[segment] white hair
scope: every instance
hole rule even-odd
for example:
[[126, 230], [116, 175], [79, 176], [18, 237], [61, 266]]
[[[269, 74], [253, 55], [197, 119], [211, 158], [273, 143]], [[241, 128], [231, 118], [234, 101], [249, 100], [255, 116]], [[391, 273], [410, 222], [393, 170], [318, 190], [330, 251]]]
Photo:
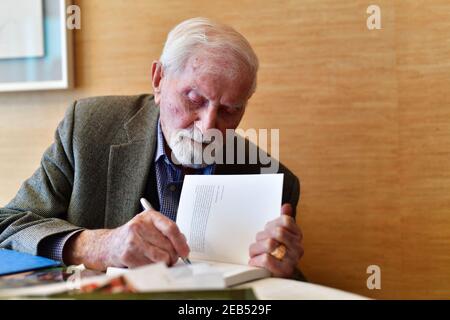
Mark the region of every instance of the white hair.
[[[178, 72], [183, 70], [189, 58], [199, 49], [212, 49], [215, 53], [219, 54], [224, 51], [231, 51], [234, 56], [243, 62], [248, 68], [249, 75], [253, 81], [251, 92], [256, 89], [257, 73], [259, 65], [258, 58], [249, 43], [243, 36], [230, 26], [214, 22], [206, 18], [197, 17], [183, 21], [172, 29], [168, 35], [160, 60], [166, 72]], [[227, 70], [235, 72], [238, 70]]]

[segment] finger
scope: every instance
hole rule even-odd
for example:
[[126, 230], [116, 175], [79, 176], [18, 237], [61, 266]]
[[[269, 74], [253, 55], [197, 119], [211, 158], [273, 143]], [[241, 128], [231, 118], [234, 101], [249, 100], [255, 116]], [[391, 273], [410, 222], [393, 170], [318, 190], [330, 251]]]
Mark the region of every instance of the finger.
[[173, 264], [170, 255], [165, 251], [155, 246], [150, 245], [146, 248], [145, 252], [145, 256], [155, 263], [159, 262], [163, 262], [167, 265], [169, 266]]
[[185, 237], [183, 237], [176, 223], [159, 213], [160, 212], [153, 211], [151, 215], [152, 220], [155, 227], [165, 236], [169, 239], [179, 256], [184, 257], [188, 256], [190, 251], [186, 241]]
[[294, 264], [297, 265], [300, 260], [303, 256], [304, 254], [304, 250], [303, 246], [301, 242], [295, 244], [291, 247], [288, 247], [287, 250], [287, 254]]
[[137, 246], [138, 249], [128, 251], [125, 255], [123, 259], [126, 266], [130, 268], [135, 268], [140, 266], [147, 265], [153, 263], [163, 262], [167, 265], [170, 265], [171, 261], [170, 255], [165, 251], [162, 250], [143, 241]]
[[278, 227], [282, 227], [284, 228], [293, 234], [297, 236], [301, 236], [301, 232], [300, 229], [296, 223], [293, 218], [287, 215], [283, 215], [278, 218], [267, 223], [265, 227], [266, 230]]
[[285, 215], [293, 217], [293, 209], [291, 205], [292, 204], [286, 203], [282, 205], [281, 211], [281, 215]]
[[[292, 217], [292, 219], [291, 221], [296, 225], [291, 227], [294, 227], [302, 240], [303, 237], [303, 234], [300, 228], [295, 221], [294, 211], [291, 204], [287, 203], [284, 203], [281, 209], [281, 215], [283, 216], [287, 216]], [[291, 230], [291, 228], [288, 229]]]
[[[275, 229], [267, 230], [260, 232], [256, 235], [257, 242], [265, 241], [269, 241], [269, 239], [279, 244], [281, 243], [285, 245], [287, 250], [287, 255], [293, 255], [293, 259], [298, 260], [294, 255], [301, 257], [302, 254], [301, 239], [299, 236], [292, 236], [292, 234], [286, 231], [281, 228], [281, 232], [286, 233], [286, 235], [278, 236], [278, 239], [276, 238], [277, 228], [280, 229], [280, 227], [276, 227]], [[254, 245], [251, 250], [256, 250]], [[274, 250], [270, 251], [266, 251], [269, 253], [273, 251]], [[253, 251], [251, 253], [255, 252], [257, 251]]]
[[284, 270], [283, 263], [279, 260], [270, 255], [270, 254], [265, 253], [254, 257], [250, 259], [249, 264], [251, 266], [260, 267], [268, 270], [275, 276], [279, 276]]
[[178, 259], [178, 255], [175, 249], [169, 239], [162, 234], [152, 223], [146, 223], [144, 228], [139, 228], [139, 235], [148, 243], [163, 250], [169, 255], [170, 259], [170, 265], [175, 263]]
[[152, 263], [152, 260], [145, 256], [145, 243], [142, 239], [137, 236], [129, 236], [124, 242], [125, 246], [120, 256], [120, 260], [122, 265], [126, 267], [132, 268]]
[[259, 241], [269, 238], [269, 236], [268, 231], [267, 233], [265, 229], [264, 231], [258, 232], [256, 235], [256, 241]]
[[270, 253], [276, 249], [278, 247], [279, 243], [273, 239], [269, 238], [265, 239], [254, 243], [249, 246], [249, 253], [250, 257], [252, 257], [263, 254], [264, 253]]
[[272, 238], [277, 241], [283, 244], [288, 248], [295, 246], [297, 246], [300, 242], [300, 238], [297, 234], [296, 236], [283, 227], [277, 227], [266, 230], [266, 231], [270, 238]]
[[280, 261], [269, 254], [262, 254], [251, 259], [248, 263], [252, 266], [261, 267], [269, 270], [274, 277], [291, 277], [293, 274], [295, 269], [296, 263], [289, 259], [284, 259]]
[[145, 265], [152, 263], [152, 261], [147, 257], [143, 254], [140, 253], [138, 254], [134, 252], [132, 254], [131, 252], [122, 257], [122, 263], [124, 267], [133, 268], [139, 267]]

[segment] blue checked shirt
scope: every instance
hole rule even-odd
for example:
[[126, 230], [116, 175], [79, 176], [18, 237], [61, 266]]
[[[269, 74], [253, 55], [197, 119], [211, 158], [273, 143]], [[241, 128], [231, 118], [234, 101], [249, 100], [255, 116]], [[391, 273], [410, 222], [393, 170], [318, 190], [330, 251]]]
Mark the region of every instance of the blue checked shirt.
[[[171, 161], [168, 154], [167, 156], [164, 146], [165, 142], [160, 123], [158, 120], [157, 144], [155, 156], [155, 164], [157, 187], [158, 194], [160, 205], [160, 212], [174, 221], [176, 221], [176, 217], [184, 176], [181, 168], [175, 166]], [[211, 165], [202, 169], [198, 169], [194, 174], [201, 174], [208, 175], [214, 173], [215, 165]]]
[[[176, 221], [176, 217], [184, 176], [182, 169], [174, 165], [165, 151], [164, 146], [165, 142], [161, 127], [160, 122], [158, 119], [157, 142], [155, 156], [154, 160], [155, 164], [158, 197], [160, 204], [160, 212], [174, 221]], [[63, 251], [65, 243], [73, 236], [84, 230], [79, 230], [67, 233], [55, 235], [48, 238], [40, 243], [38, 255], [59, 261], [63, 261]], [[214, 173], [215, 165], [211, 165], [197, 171], [193, 174], [203, 174], [208, 175]]]

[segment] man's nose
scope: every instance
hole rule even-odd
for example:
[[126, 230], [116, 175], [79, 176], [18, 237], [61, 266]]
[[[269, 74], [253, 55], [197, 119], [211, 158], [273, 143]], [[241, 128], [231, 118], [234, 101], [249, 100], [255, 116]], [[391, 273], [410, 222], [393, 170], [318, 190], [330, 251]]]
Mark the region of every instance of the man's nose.
[[216, 128], [217, 124], [217, 119], [218, 107], [213, 105], [209, 105], [208, 107], [204, 109], [199, 118], [199, 122], [198, 126], [204, 135], [209, 129], [211, 129]]

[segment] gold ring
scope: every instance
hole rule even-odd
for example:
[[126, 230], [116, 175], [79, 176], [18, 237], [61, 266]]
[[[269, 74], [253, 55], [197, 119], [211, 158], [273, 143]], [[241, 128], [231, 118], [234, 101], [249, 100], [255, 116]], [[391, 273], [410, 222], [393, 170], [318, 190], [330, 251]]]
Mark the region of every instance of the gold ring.
[[286, 253], [286, 247], [283, 245], [279, 245], [276, 249], [271, 252], [271, 255], [278, 259], [278, 260], [282, 260], [284, 257]]

